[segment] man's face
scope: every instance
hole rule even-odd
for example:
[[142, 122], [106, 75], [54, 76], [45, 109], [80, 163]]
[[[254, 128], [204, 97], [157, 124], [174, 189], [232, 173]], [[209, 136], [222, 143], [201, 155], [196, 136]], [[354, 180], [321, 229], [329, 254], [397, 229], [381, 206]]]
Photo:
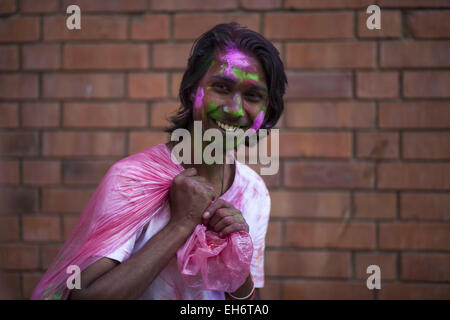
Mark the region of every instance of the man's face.
[[193, 114], [194, 120], [202, 121], [203, 126], [203, 130], [214, 128], [219, 129], [222, 133], [233, 132], [239, 128], [246, 132], [251, 128], [257, 131], [261, 126], [267, 109], [268, 97], [266, 81], [262, 67], [257, 59], [242, 52], [236, 49], [229, 49], [222, 52], [218, 52], [208, 71], [200, 81], [193, 102], [194, 107]]

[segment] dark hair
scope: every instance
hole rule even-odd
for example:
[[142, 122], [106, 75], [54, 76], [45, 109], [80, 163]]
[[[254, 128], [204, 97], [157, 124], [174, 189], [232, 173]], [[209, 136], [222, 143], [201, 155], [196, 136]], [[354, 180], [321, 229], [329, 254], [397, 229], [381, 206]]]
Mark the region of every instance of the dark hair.
[[190, 54], [186, 71], [183, 76], [179, 90], [179, 97], [181, 102], [181, 106], [177, 113], [169, 119], [172, 123], [171, 127], [164, 130], [169, 133], [179, 128], [189, 129], [193, 121], [192, 111], [193, 107], [192, 97], [201, 79], [208, 70], [214, 58], [217, 51], [227, 48], [238, 49], [257, 58], [261, 64], [264, 71], [268, 89], [269, 101], [267, 111], [263, 122], [261, 128], [271, 128], [276, 124], [284, 109], [283, 97], [287, 80], [284, 70], [284, 66], [279, 56], [278, 50], [274, 47], [272, 43], [256, 32], [241, 26], [235, 22], [224, 24], [218, 24], [195, 41]]

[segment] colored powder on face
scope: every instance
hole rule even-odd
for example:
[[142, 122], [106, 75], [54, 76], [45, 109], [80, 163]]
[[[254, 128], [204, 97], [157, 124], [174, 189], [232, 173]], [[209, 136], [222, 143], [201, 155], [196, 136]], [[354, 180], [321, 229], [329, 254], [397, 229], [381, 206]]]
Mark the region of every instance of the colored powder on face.
[[262, 123], [264, 119], [264, 115], [265, 115], [264, 111], [260, 111], [260, 112], [254, 120], [253, 122], [252, 129], [254, 129], [256, 131], [260, 128]]
[[194, 104], [194, 108], [200, 108], [202, 105], [204, 94], [204, 89], [201, 87], [200, 86], [197, 90], [195, 97]]

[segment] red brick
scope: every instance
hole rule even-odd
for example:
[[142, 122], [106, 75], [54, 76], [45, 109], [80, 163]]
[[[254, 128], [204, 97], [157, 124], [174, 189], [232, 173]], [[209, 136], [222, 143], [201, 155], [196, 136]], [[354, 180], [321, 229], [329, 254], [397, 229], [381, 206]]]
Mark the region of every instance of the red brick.
[[241, 4], [242, 8], [246, 9], [261, 10], [267, 10], [276, 9], [281, 7], [281, 0], [241, 0]]
[[377, 4], [381, 7], [401, 7], [405, 8], [416, 7], [420, 7], [424, 8], [429, 7], [431, 8], [436, 7], [450, 7], [450, 3], [446, 0], [379, 0]]
[[171, 123], [168, 119], [173, 115], [177, 113], [175, 112], [179, 109], [180, 105], [178, 102], [170, 101], [166, 101], [164, 102], [157, 102], [152, 105], [150, 111], [150, 118], [149, 122], [151, 127], [160, 128], [170, 127]]
[[379, 188], [388, 189], [428, 189], [432, 190], [443, 189], [450, 189], [450, 163], [413, 163], [409, 162], [407, 163], [383, 163], [378, 166], [377, 178]]
[[323, 248], [374, 249], [376, 237], [375, 232], [375, 224], [371, 223], [349, 222], [296, 222], [286, 221], [285, 245], [302, 248]]
[[35, 127], [39, 128], [50, 127], [58, 127], [59, 125], [60, 112], [58, 103], [24, 103], [22, 106], [22, 114], [21, 112], [22, 120], [22, 127]]
[[372, 294], [371, 290], [368, 290], [365, 281], [357, 282], [335, 281], [325, 281], [319, 280], [317, 281], [291, 281], [283, 283], [283, 290], [282, 295], [283, 299], [292, 300], [353, 300], [372, 299], [373, 294]]
[[398, 97], [399, 88], [398, 79], [399, 81], [398, 72], [358, 72], [356, 80], [357, 86], [357, 96], [361, 98], [394, 98]]
[[423, 223], [407, 222], [403, 223], [397, 222], [392, 223], [382, 223], [379, 227], [379, 244], [381, 249], [396, 250], [450, 250], [450, 225], [439, 223]]
[[64, 217], [63, 220], [63, 229], [64, 227], [63, 234], [64, 240], [67, 240], [70, 234], [74, 228], [78, 221], [78, 218], [76, 217]]
[[420, 281], [433, 281], [446, 282], [450, 281], [450, 254], [414, 254], [403, 253], [401, 261], [401, 272], [403, 280]]
[[271, 280], [266, 278], [264, 282], [264, 287], [259, 289], [260, 291], [260, 299], [263, 300], [280, 300], [281, 298], [281, 282], [276, 280]]
[[136, 103], [118, 102], [116, 103], [67, 103], [63, 105], [63, 126], [68, 127], [103, 127], [107, 128], [128, 127], [139, 127], [146, 126], [147, 123], [146, 118], [147, 114], [146, 109], [146, 104], [142, 103]]
[[[0, 272], [0, 283], [2, 284], [0, 287], [0, 300], [16, 300], [21, 298], [20, 279], [20, 275], [17, 273], [4, 272]], [[0, 2], [0, 12], [2, 12], [2, 5], [4, 1]]]
[[351, 134], [347, 133], [321, 133], [323, 132], [312, 133], [282, 132], [280, 135], [280, 157], [293, 157], [310, 158], [308, 157], [317, 158], [349, 158], [351, 154]]
[[190, 43], [181, 43], [169, 44], [163, 43], [161, 44], [156, 44], [153, 46], [152, 65], [154, 68], [175, 69], [182, 69], [186, 68], [188, 59], [192, 44]]
[[446, 102], [429, 101], [425, 102], [405, 102], [385, 103], [381, 103], [379, 109], [379, 124], [381, 128], [446, 128], [450, 127], [450, 105]]
[[0, 127], [3, 128], [11, 128], [18, 127], [19, 122], [18, 121], [18, 105], [13, 103], [1, 103], [0, 106]]
[[309, 192], [287, 191], [272, 191], [271, 193], [272, 208], [271, 213], [271, 217], [298, 218], [343, 218], [350, 209], [350, 198], [347, 193], [327, 192]]
[[450, 133], [446, 132], [431, 132], [409, 133], [407, 132], [403, 134], [402, 147], [402, 154], [403, 158], [414, 159], [450, 159]]
[[2, 187], [0, 190], [0, 212], [5, 215], [18, 215], [36, 213], [38, 210], [38, 194], [37, 190], [33, 189], [29, 189], [7, 188]]
[[9, 98], [13, 99], [18, 98], [16, 99], [37, 98], [38, 96], [38, 79], [37, 75], [31, 74], [4, 74], [0, 76], [0, 96], [5, 99]]
[[49, 16], [43, 18], [43, 34], [44, 40], [99, 40], [103, 41], [112, 40], [125, 40], [127, 37], [127, 18], [123, 16], [103, 15], [96, 15], [94, 16], [82, 14], [81, 24], [82, 28], [79, 30], [75, 29], [71, 30], [66, 27], [66, 20], [68, 16]]
[[159, 10], [180, 11], [178, 10], [186, 11], [219, 10], [223, 10], [236, 9], [238, 6], [237, 0], [212, 0], [208, 1], [194, 0], [187, 0], [179, 1], [175, 0], [157, 1], [152, 0], [149, 5], [151, 10]]
[[442, 97], [450, 97], [450, 90], [447, 89], [450, 87], [450, 72], [446, 71], [436, 71], [412, 72], [404, 71], [403, 86], [403, 93], [405, 97], [437, 98]]
[[155, 131], [131, 131], [129, 137], [129, 147], [128, 154], [134, 154], [142, 151], [152, 146], [169, 141], [169, 137], [167, 133], [163, 132]]
[[[281, 177], [280, 170], [278, 170], [278, 172], [272, 175], [261, 175], [261, 177], [266, 185], [267, 188], [272, 188], [279, 187], [280, 185]], [[261, 168], [268, 167], [267, 165], [257, 164], [247, 164], [250, 168], [259, 174], [261, 173]]]
[[409, 33], [416, 38], [431, 38], [435, 39], [440, 38], [446, 38], [450, 37], [450, 10], [430, 11], [415, 11], [417, 10], [408, 12], [407, 19], [407, 25]]
[[75, 44], [71, 45], [66, 45], [64, 49], [64, 68], [71, 70], [93, 70], [104, 69], [108, 70], [137, 69], [144, 69], [148, 67], [148, 48], [146, 44]]
[[0, 132], [0, 155], [7, 156], [28, 156], [37, 155], [39, 151], [39, 137], [37, 133], [31, 132]]
[[440, 194], [420, 193], [401, 193], [401, 215], [402, 219], [410, 219], [433, 220], [450, 220], [450, 198], [447, 193]]
[[89, 200], [93, 193], [93, 190], [84, 188], [85, 189], [65, 188], [44, 188], [42, 195], [42, 211], [46, 213], [71, 214], [81, 214], [84, 208], [87, 204]]
[[265, 27], [264, 35], [270, 39], [287, 39], [291, 40], [296, 39], [348, 39], [353, 38], [354, 21], [353, 17], [353, 13], [343, 12], [337, 12], [333, 13], [268, 13], [265, 17], [264, 25]]
[[403, 41], [391, 41], [387, 42], [382, 42], [380, 50], [380, 63], [382, 67], [400, 67], [404, 68], [409, 67], [415, 68], [436, 67], [446, 67], [450, 66], [450, 59], [448, 53], [450, 49], [450, 42], [424, 41], [411, 41], [407, 42]]
[[366, 280], [370, 275], [370, 273], [367, 273], [367, 267], [371, 265], [376, 265], [380, 267], [381, 279], [381, 283], [385, 280], [397, 280], [397, 259], [396, 254], [388, 253], [355, 253], [355, 275], [357, 279]]
[[5, 270], [32, 270], [38, 268], [39, 260], [39, 254], [37, 246], [24, 245], [0, 245], [0, 267]]
[[180, 86], [182, 79], [183, 73], [172, 73], [171, 76], [171, 92], [170, 97], [173, 98], [178, 98]]
[[374, 127], [375, 119], [375, 107], [373, 103], [365, 102], [289, 102], [286, 107], [285, 115], [287, 127], [309, 128], [367, 128]]
[[106, 174], [109, 168], [113, 165], [114, 161], [100, 160], [68, 160], [63, 162], [63, 176], [64, 184], [75, 185], [98, 185]]
[[0, 160], [0, 184], [4, 185], [7, 184], [15, 185], [19, 184], [20, 178], [19, 165], [19, 161], [15, 160]]
[[53, 73], [51, 74], [44, 74], [43, 79], [43, 95], [47, 98], [118, 98], [124, 96], [124, 76], [120, 74], [111, 74], [101, 73], [94, 74], [90, 73], [80, 74], [58, 73]]
[[16, 12], [17, 7], [16, 4], [16, 0], [4, 0], [0, 2], [0, 14], [10, 14]]
[[23, 68], [26, 70], [52, 70], [59, 69], [61, 65], [60, 45], [54, 44], [38, 44], [36, 45], [29, 45], [23, 46], [22, 57]]
[[268, 228], [266, 237], [266, 241], [265, 243], [266, 247], [278, 247], [282, 245], [282, 222], [278, 221], [270, 221], [268, 225]]
[[284, 175], [285, 186], [289, 187], [312, 188], [369, 188], [373, 186], [374, 174], [374, 169], [372, 165], [363, 163], [331, 162], [319, 161], [321, 162], [285, 162]]
[[39, 160], [30, 160], [23, 162], [23, 181], [25, 185], [46, 185], [59, 184], [61, 181], [61, 166], [59, 161]]
[[143, 11], [147, 9], [147, 0], [132, 0], [134, 1], [126, 0], [98, 0], [94, 1], [90, 0], [64, 0], [61, 7], [66, 8], [70, 5], [78, 5], [83, 12], [120, 12], [118, 13], [127, 12], [136, 12]]
[[22, 218], [23, 238], [26, 241], [56, 241], [60, 240], [60, 233], [61, 235], [60, 226], [60, 221], [58, 217], [41, 217], [43, 216], [35, 217], [30, 216]]
[[319, 98], [323, 99], [336, 98], [352, 98], [352, 77], [350, 72], [345, 72], [311, 73], [289, 72], [287, 73], [289, 85], [286, 93], [285, 98]]
[[34, 41], [39, 39], [40, 30], [39, 17], [11, 17], [13, 18], [2, 19], [0, 22], [0, 42], [21, 42]]
[[22, 286], [23, 298], [28, 299], [30, 298], [34, 290], [38, 284], [41, 279], [43, 275], [42, 273], [26, 273], [22, 275]]
[[369, 42], [327, 42], [307, 43], [304, 42], [300, 43], [287, 43], [286, 59], [288, 68], [315, 69], [342, 69], [365, 68], [372, 68], [376, 66], [376, 47], [375, 43]]
[[46, 156], [119, 156], [123, 155], [125, 147], [125, 137], [124, 133], [118, 132], [83, 132], [65, 131], [63, 132], [47, 132], [43, 133], [42, 150], [42, 154]]
[[355, 218], [372, 219], [396, 219], [396, 208], [397, 204], [396, 199], [396, 193], [358, 193], [360, 192], [354, 194], [354, 212]]
[[265, 260], [266, 264], [265, 273], [269, 276], [294, 277], [310, 277], [333, 278], [348, 278], [350, 269], [350, 257], [349, 253], [337, 252], [322, 252], [310, 251], [306, 252], [290, 251], [275, 251], [271, 250], [266, 252]]
[[169, 32], [170, 28], [169, 23], [169, 16], [161, 14], [145, 14], [147, 15], [132, 17], [131, 24], [131, 38], [138, 40], [165, 40], [169, 38]]
[[379, 293], [378, 298], [384, 300], [420, 300], [431, 299], [435, 300], [439, 299], [443, 299], [447, 300], [450, 299], [450, 285], [446, 284], [419, 284], [397, 283], [389, 283], [383, 285]]
[[21, 12], [32, 13], [46, 13], [55, 12], [59, 10], [59, 1], [57, 0], [42, 0], [38, 1], [32, 0], [21, 0]]
[[48, 268], [53, 261], [60, 249], [60, 246], [46, 246], [41, 248], [41, 268], [45, 270]]
[[382, 16], [381, 29], [368, 29], [366, 24], [368, 17], [372, 14], [367, 14], [366, 11], [358, 12], [358, 36], [362, 38], [398, 38], [402, 36], [402, 20], [400, 11], [386, 10], [382, 10]]
[[247, 13], [243, 14], [239, 13], [235, 13], [209, 14], [196, 13], [194, 14], [177, 14], [174, 18], [174, 39], [196, 39], [217, 24], [233, 21], [238, 23], [242, 26], [248, 27], [250, 29], [259, 32], [259, 14], [251, 14]]
[[11, 242], [18, 241], [19, 239], [19, 222], [18, 217], [6, 216], [1, 216], [0, 219], [0, 242]]
[[357, 9], [366, 8], [374, 2], [370, 0], [342, 0], [338, 1], [332, 0], [319, 0], [321, 1], [313, 0], [286, 0], [284, 6], [288, 9]]
[[19, 53], [18, 48], [17, 46], [9, 45], [3, 45], [1, 46], [0, 47], [0, 70], [3, 71], [10, 71], [17, 70], [19, 67]]
[[129, 75], [128, 88], [128, 93], [130, 98], [135, 99], [147, 99], [162, 98], [166, 98], [168, 93], [168, 81], [166, 73], [133, 73]]
[[356, 149], [357, 157], [361, 158], [382, 159], [391, 159], [398, 158], [399, 152], [399, 137], [397, 133], [379, 132], [358, 132], [356, 138]]

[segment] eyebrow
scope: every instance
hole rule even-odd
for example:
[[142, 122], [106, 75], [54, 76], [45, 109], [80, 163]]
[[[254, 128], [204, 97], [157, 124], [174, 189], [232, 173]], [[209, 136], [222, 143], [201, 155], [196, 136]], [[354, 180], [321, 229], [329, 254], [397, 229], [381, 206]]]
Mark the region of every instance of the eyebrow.
[[[210, 78], [215, 79], [223, 80], [234, 84], [238, 83], [237, 82], [237, 80], [228, 76], [218, 75], [214, 75]], [[249, 87], [253, 87], [253, 88], [261, 90], [265, 92], [267, 92], [267, 90], [264, 86], [254, 83], [250, 84]]]

